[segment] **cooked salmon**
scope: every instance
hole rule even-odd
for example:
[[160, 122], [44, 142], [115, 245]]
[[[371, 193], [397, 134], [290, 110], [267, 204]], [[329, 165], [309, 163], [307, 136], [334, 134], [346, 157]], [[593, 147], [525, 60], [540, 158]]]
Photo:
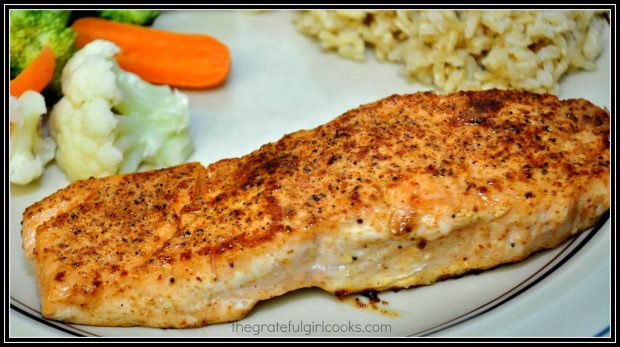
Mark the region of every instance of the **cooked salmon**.
[[335, 295], [427, 285], [444, 278], [521, 260], [538, 250], [551, 248], [593, 225], [610, 206], [610, 114], [582, 98], [562, 101], [554, 96], [494, 90], [440, 96], [430, 93], [391, 96], [349, 111], [325, 125], [292, 133], [241, 158], [222, 160], [208, 166], [190, 163], [162, 170], [78, 181], [27, 208], [23, 218], [23, 243], [26, 254], [35, 262], [43, 317], [74, 323], [109, 326], [194, 327], [242, 319], [257, 303], [302, 287], [317, 287]]

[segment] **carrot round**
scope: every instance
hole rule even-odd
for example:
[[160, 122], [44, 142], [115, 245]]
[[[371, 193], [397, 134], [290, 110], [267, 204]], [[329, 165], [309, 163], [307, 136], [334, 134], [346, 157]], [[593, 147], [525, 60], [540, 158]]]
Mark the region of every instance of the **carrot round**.
[[55, 67], [55, 58], [52, 50], [46, 46], [41, 51], [33, 61], [25, 67], [19, 75], [14, 79], [10, 81], [10, 95], [17, 97], [21, 96], [26, 90], [32, 90], [39, 92], [43, 90], [52, 79]]
[[83, 17], [74, 22], [72, 29], [77, 33], [76, 44], [80, 48], [92, 41], [98, 39], [108, 40], [117, 44], [122, 51], [115, 56], [119, 64], [124, 69], [135, 73], [145, 80], [154, 83], [183, 87], [199, 88], [216, 86], [224, 82], [230, 70], [231, 62], [229, 50], [223, 43], [207, 35], [177, 33], [91, 17]]

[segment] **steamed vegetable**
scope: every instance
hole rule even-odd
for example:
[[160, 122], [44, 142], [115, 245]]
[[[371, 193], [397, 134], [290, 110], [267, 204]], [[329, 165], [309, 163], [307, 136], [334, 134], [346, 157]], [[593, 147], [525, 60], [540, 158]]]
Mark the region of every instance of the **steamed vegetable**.
[[140, 25], [147, 25], [153, 22], [155, 18], [159, 16], [160, 12], [156, 10], [102, 10], [104, 11], [99, 11], [99, 15], [103, 18], [126, 23]]
[[9, 158], [9, 178], [12, 183], [23, 185], [27, 184], [41, 176], [46, 163], [50, 161], [54, 156], [55, 144], [51, 138], [44, 138], [42, 135], [42, 130], [40, 126], [41, 115], [46, 113], [45, 101], [42, 95], [33, 91], [26, 91], [18, 98], [10, 96], [10, 106], [9, 115], [10, 119]]
[[32, 90], [38, 92], [42, 91], [52, 79], [55, 67], [55, 59], [52, 50], [46, 46], [41, 51], [35, 59], [14, 79], [10, 81], [10, 95], [18, 97], [28, 90]]
[[193, 149], [189, 134], [188, 100], [186, 96], [166, 86], [154, 86], [144, 81], [134, 74], [120, 69], [113, 57], [120, 49], [109, 41], [97, 40], [90, 43], [80, 50], [69, 60], [62, 73], [62, 89], [64, 96], [54, 107], [50, 119], [50, 129], [58, 144], [56, 159], [59, 165], [72, 180], [136, 171], [142, 163], [153, 167], [161, 167], [179, 164], [187, 158]]
[[76, 43], [79, 48], [94, 40], [101, 39], [111, 41], [118, 45], [121, 50], [115, 57], [122, 68], [135, 73], [149, 82], [174, 86], [195, 88], [216, 86], [224, 82], [230, 70], [231, 62], [229, 50], [224, 44], [209, 36], [198, 34], [183, 34], [126, 24], [93, 17], [85, 17], [77, 20], [72, 27], [77, 34]]
[[75, 34], [67, 24], [72, 11], [56, 10], [10, 10], [9, 14], [10, 26], [10, 74], [13, 79], [24, 69], [34, 61], [45, 46], [51, 49], [56, 59], [56, 64], [54, 76], [50, 86], [53, 90], [60, 91], [60, 74], [64, 65], [75, 51]]

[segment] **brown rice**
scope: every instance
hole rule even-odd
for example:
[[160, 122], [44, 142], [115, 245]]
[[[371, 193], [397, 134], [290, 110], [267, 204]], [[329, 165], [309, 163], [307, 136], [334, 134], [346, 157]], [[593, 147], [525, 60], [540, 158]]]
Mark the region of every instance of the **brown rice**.
[[296, 26], [300, 31], [318, 38], [323, 49], [336, 50], [342, 56], [360, 61], [366, 60], [366, 47], [372, 48], [378, 60], [403, 63], [406, 76], [427, 85], [434, 85], [443, 92], [494, 88], [515, 88], [538, 92], [554, 92], [561, 77], [567, 73], [582, 69], [591, 70], [596, 67], [595, 60], [603, 49], [602, 34], [607, 24], [599, 11], [534, 11], [414, 10], [338, 11], [334, 10], [314, 10], [301, 12], [294, 20]]

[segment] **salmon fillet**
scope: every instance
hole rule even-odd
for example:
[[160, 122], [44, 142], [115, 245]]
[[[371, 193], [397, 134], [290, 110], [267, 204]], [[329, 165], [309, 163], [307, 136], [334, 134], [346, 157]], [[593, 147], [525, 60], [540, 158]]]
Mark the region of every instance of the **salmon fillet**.
[[493, 90], [481, 92], [463, 92], [442, 96], [429, 93], [394, 95], [352, 110], [320, 127], [290, 134], [243, 157], [223, 160], [205, 167], [190, 163], [162, 170], [78, 181], [25, 209], [22, 232], [25, 252], [35, 262], [43, 317], [81, 324], [112, 326], [193, 327], [242, 319], [257, 302], [303, 287], [317, 287], [339, 296], [371, 289], [379, 291], [428, 284], [475, 269], [487, 269], [503, 263], [520, 261], [537, 250], [555, 247], [565, 239], [592, 226], [609, 207], [610, 113], [582, 99], [559, 101], [556, 96]]

